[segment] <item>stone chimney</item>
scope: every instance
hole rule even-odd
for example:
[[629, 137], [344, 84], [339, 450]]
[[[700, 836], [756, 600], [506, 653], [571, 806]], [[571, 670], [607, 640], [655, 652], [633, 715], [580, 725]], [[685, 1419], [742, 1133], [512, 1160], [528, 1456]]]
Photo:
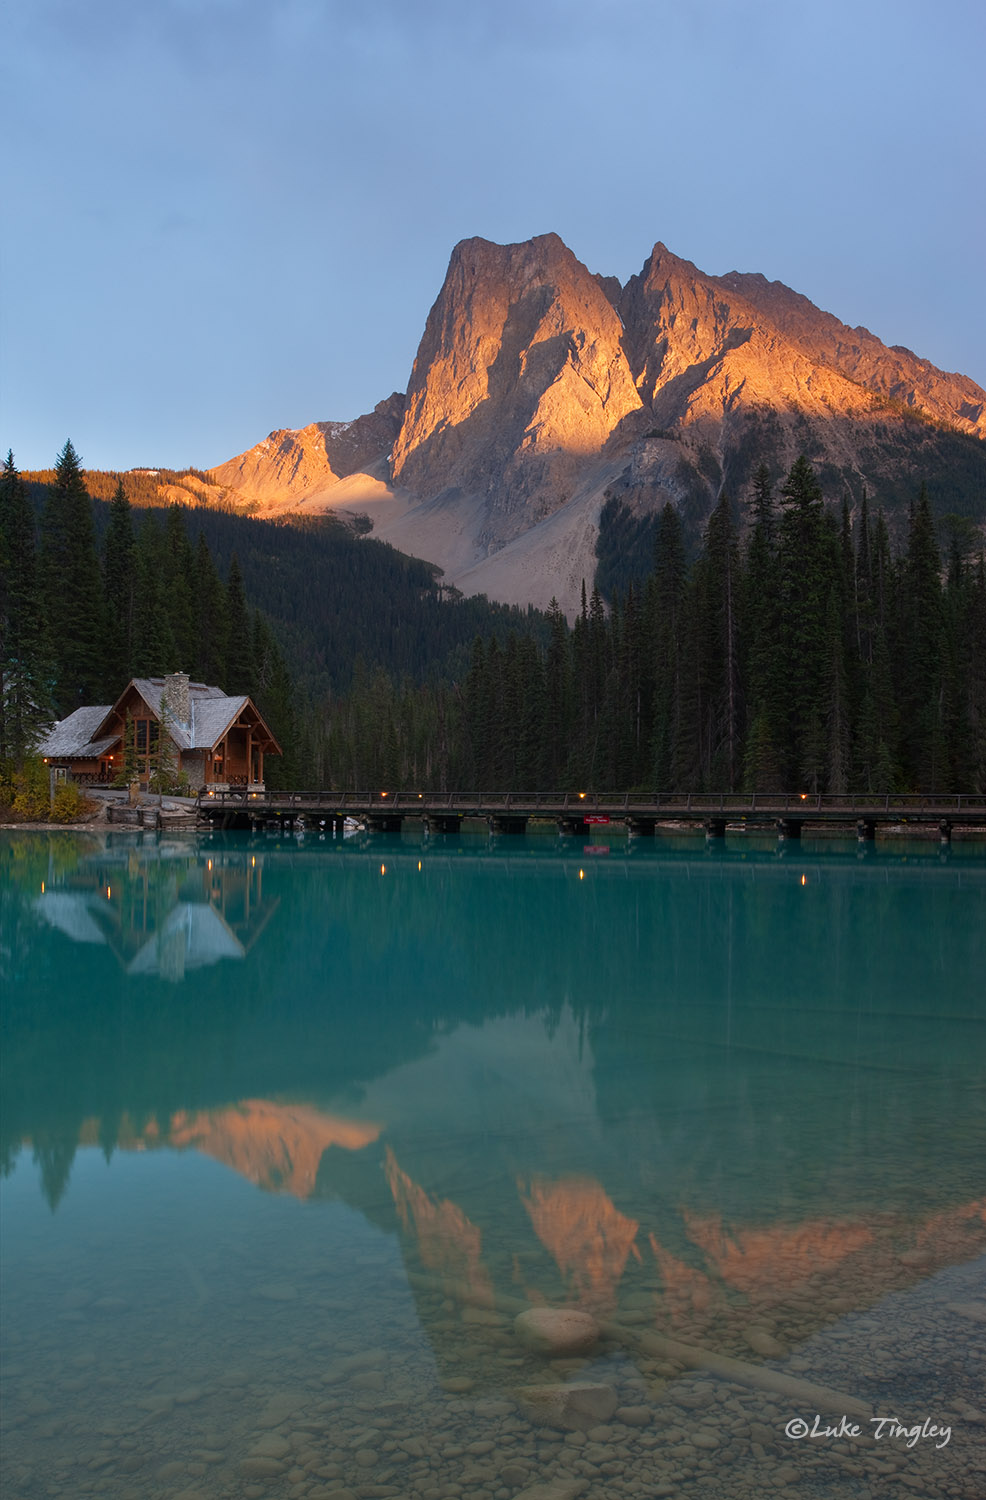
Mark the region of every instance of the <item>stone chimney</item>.
[[166, 698], [169, 713], [174, 722], [187, 727], [190, 723], [189, 674], [178, 672], [164, 676], [163, 694]]

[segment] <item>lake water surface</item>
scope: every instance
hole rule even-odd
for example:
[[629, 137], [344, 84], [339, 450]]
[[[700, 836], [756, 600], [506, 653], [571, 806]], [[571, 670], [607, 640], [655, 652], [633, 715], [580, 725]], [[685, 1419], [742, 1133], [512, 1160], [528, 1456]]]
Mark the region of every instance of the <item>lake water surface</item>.
[[[982, 846], [893, 850], [614, 839], [595, 848], [570, 838], [205, 838], [0, 834], [2, 1041], [3, 1494], [6, 1500], [219, 1500], [458, 1500], [640, 1500], [679, 1496], [986, 1496], [986, 855]], [[551, 1358], [526, 1347], [513, 1322], [529, 1306], [588, 1310], [602, 1331], [587, 1353]]]

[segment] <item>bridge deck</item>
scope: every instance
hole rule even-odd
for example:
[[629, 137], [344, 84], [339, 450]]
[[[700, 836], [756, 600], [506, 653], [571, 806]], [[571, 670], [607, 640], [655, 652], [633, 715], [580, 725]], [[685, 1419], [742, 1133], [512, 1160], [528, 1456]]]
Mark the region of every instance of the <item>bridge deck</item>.
[[761, 824], [794, 823], [937, 824], [986, 826], [986, 796], [961, 794], [929, 797], [914, 795], [745, 794], [605, 795], [592, 793], [524, 794], [445, 793], [384, 791], [368, 792], [334, 790], [264, 793], [236, 790], [203, 794], [199, 799], [199, 810], [211, 820], [241, 813], [258, 820], [274, 816], [402, 820], [406, 818], [529, 820], [681, 824]]

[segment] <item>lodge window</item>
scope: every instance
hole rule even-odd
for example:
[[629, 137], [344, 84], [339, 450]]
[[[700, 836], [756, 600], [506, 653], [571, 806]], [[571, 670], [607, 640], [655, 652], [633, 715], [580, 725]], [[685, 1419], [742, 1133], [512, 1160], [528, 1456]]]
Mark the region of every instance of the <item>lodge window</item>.
[[134, 721], [135, 747], [138, 779], [147, 780], [156, 768], [159, 748], [160, 728], [158, 721], [152, 718], [139, 718]]

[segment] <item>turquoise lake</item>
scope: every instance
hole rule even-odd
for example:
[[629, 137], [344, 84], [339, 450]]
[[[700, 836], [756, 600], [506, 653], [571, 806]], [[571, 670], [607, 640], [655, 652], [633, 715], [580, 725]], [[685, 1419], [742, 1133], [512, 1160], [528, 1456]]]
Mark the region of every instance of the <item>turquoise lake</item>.
[[[986, 847], [648, 839], [339, 837], [0, 834], [3, 1500], [385, 1500], [653, 1500], [657, 1498], [986, 1496]], [[583, 1352], [534, 1350], [514, 1321], [531, 1306], [591, 1313], [599, 1335]]]

